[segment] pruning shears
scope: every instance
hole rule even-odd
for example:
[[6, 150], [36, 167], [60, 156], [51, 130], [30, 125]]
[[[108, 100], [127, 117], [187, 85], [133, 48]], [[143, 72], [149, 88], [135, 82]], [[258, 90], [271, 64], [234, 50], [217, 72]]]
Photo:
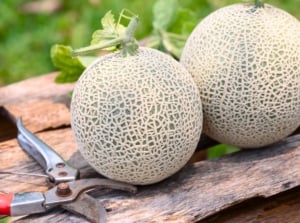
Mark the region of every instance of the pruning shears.
[[106, 211], [102, 205], [94, 198], [85, 192], [93, 190], [105, 188], [127, 191], [134, 193], [138, 190], [135, 186], [120, 182], [107, 179], [95, 178], [80, 179], [79, 174], [79, 170], [71, 166], [57, 153], [26, 128], [23, 124], [21, 118], [18, 118], [16, 122], [18, 131], [17, 139], [20, 147], [30, 155], [43, 167], [46, 174], [49, 178], [49, 182], [54, 186], [46, 192], [29, 192], [12, 194], [0, 193], [0, 215], [13, 216], [29, 215], [31, 214], [45, 212], [54, 207], [59, 206], [72, 212], [85, 216], [89, 221], [99, 223], [106, 223]]

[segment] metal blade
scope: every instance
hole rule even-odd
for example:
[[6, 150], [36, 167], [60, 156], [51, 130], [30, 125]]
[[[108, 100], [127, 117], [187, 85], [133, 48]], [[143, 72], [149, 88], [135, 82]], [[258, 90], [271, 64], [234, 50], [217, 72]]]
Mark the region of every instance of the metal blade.
[[90, 221], [96, 223], [106, 223], [106, 211], [104, 207], [95, 199], [86, 193], [82, 193], [76, 200], [76, 202], [66, 203], [62, 204], [61, 206], [65, 209], [73, 213], [82, 215]]
[[20, 146], [22, 148], [38, 162], [44, 169], [47, 175], [49, 176], [50, 180], [56, 184], [60, 182], [72, 181], [78, 178], [79, 172], [78, 170], [68, 165], [66, 161], [57, 153], [51, 148], [26, 128], [23, 125], [21, 118], [18, 118], [17, 121], [18, 134], [17, 138]]
[[[107, 179], [93, 178], [83, 179], [69, 182], [61, 183], [54, 187], [44, 193], [45, 199], [44, 206], [48, 208], [59, 205], [65, 203], [71, 202], [76, 200], [79, 195], [84, 192], [96, 189], [103, 189], [103, 188], [120, 190], [135, 193], [137, 192], [137, 188], [135, 186], [125, 183], [111, 180]], [[62, 195], [58, 192], [63, 188], [68, 188], [64, 190], [64, 194]]]
[[44, 193], [45, 200], [43, 204], [46, 208], [50, 209], [52, 207], [59, 205], [69, 210], [83, 215], [94, 222], [99, 223], [103, 223], [106, 215], [105, 209], [97, 202], [97, 200], [89, 196], [91, 198], [87, 198], [88, 195], [83, 195], [88, 191], [92, 191], [98, 189], [113, 189], [127, 191], [133, 193], [137, 193], [137, 187], [130, 185], [126, 183], [115, 181], [107, 179], [93, 178], [83, 179], [69, 182], [61, 183], [49, 190]]

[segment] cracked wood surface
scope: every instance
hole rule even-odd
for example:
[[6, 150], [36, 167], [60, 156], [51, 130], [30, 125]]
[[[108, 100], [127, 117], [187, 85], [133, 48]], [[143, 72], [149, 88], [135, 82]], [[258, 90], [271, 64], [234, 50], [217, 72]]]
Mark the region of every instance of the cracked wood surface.
[[[300, 221], [300, 135], [294, 135], [272, 146], [266, 148], [246, 150], [214, 160], [207, 160], [189, 164], [175, 175], [164, 181], [154, 185], [138, 187], [139, 191], [134, 195], [118, 191], [101, 191], [92, 193], [105, 207], [108, 211], [108, 222], [208, 222], [281, 222], [295, 223]], [[85, 161], [77, 151], [69, 124], [69, 112], [68, 108], [69, 98], [68, 94], [72, 89], [72, 85], [64, 86], [53, 84], [54, 73], [8, 86], [0, 89], [0, 105], [4, 111], [0, 121], [0, 138], [9, 130], [4, 120], [8, 119], [13, 120], [9, 128], [13, 128], [13, 121], [18, 116], [23, 116], [25, 125], [32, 131], [37, 132], [38, 136], [67, 159], [75, 166], [81, 168], [81, 177], [101, 177]], [[42, 169], [34, 160], [21, 150], [13, 136], [15, 132], [11, 134], [11, 139], [0, 142], [0, 171], [43, 173]], [[30, 191], [43, 191], [49, 188], [44, 178], [1, 174], [0, 179], [0, 192], [11, 193]], [[75, 215], [59, 208], [56, 208], [47, 213], [29, 216], [25, 218], [15, 219], [16, 222], [85, 222], [84, 218]], [[46, 89], [52, 89], [51, 92], [37, 92], [37, 86], [42, 86]], [[52, 87], [46, 87], [47, 83]]]
[[[261, 149], [244, 151], [217, 159], [208, 161], [203, 161], [188, 165], [172, 177], [160, 183], [154, 185], [139, 187], [139, 191], [136, 195], [132, 195], [117, 191], [113, 191], [106, 194], [94, 194], [108, 211], [108, 222], [197, 222], [228, 208], [251, 199], [260, 197], [259, 204], [264, 202], [260, 199], [271, 197], [280, 193], [295, 188], [294, 194], [299, 194], [300, 176], [300, 135], [295, 135], [271, 147]], [[51, 145], [74, 165], [83, 168], [82, 176], [93, 176], [97, 175], [85, 162], [76, 150], [70, 129], [65, 129], [48, 132], [40, 133], [37, 135]], [[1, 169], [20, 172], [27, 172], [42, 173], [42, 169], [18, 147], [14, 139], [0, 144], [1, 151], [0, 155]], [[47, 187], [43, 179], [23, 179], [19, 176], [1, 177], [2, 192], [21, 192], [33, 190], [44, 191]], [[84, 220], [68, 213], [55, 210], [46, 214], [31, 216], [18, 222], [51, 222], [54, 218], [66, 222], [80, 222]], [[299, 207], [299, 196], [290, 196], [296, 200], [290, 203]]]

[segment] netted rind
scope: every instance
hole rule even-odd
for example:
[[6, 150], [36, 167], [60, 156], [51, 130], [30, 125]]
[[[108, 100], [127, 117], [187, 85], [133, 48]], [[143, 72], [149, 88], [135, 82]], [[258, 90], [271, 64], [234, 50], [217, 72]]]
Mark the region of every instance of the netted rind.
[[218, 10], [207, 17], [195, 28], [188, 40], [182, 53], [181, 62], [192, 75], [199, 88], [202, 101], [204, 121], [203, 131], [211, 137], [221, 142], [246, 148], [259, 147], [273, 143], [291, 134], [300, 125], [300, 24], [294, 17], [281, 10], [266, 4], [264, 8], [255, 8], [249, 4], [235, 4]]
[[174, 173], [184, 166], [194, 152], [201, 133], [202, 125], [202, 111], [200, 98], [198, 90], [191, 76], [184, 67], [172, 58], [156, 50], [145, 48], [140, 48], [135, 56], [124, 57], [119, 53], [103, 56], [87, 68], [80, 78], [74, 89], [71, 105], [71, 122], [78, 148], [87, 161], [100, 173], [110, 178], [117, 180], [134, 184], [151, 184], [162, 180]]

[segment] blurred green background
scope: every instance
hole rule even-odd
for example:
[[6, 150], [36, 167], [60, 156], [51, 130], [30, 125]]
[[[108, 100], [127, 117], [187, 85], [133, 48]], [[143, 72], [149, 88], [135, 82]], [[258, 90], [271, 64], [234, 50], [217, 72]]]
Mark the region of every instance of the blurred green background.
[[[167, 11], [170, 11], [168, 3], [172, 2], [177, 4], [176, 9], [180, 11], [170, 27], [168, 31], [188, 35], [196, 24], [204, 17], [213, 11], [223, 6], [230, 4], [244, 2], [254, 2], [254, 0], [150, 0], [146, 1], [138, 0], [78, 0], [74, 1], [52, 0], [2, 0], [0, 6], [0, 87], [14, 82], [34, 76], [40, 75], [57, 70], [53, 65], [50, 56], [50, 49], [53, 44], [64, 44], [77, 48], [89, 45], [93, 31], [97, 29], [101, 28], [100, 20], [109, 9], [113, 14], [118, 15], [122, 9], [126, 8], [139, 15], [140, 19], [140, 23], [136, 37], [140, 40], [148, 37], [154, 33], [154, 29], [152, 23], [157, 17], [158, 12], [162, 11], [157, 21], [159, 23], [164, 23], [164, 19], [170, 19]], [[300, 0], [265, 0], [265, 3], [271, 4], [283, 9], [300, 19]], [[209, 149], [208, 154], [208, 158], [212, 158], [236, 151], [237, 148], [225, 145], [219, 145]], [[163, 9], [159, 10], [153, 10], [153, 5], [159, 1], [162, 2]], [[175, 8], [171, 4], [170, 8]]]
[[[51, 61], [50, 56], [50, 49], [52, 45], [57, 43], [61, 44], [70, 45], [74, 48], [77, 48], [88, 45], [93, 31], [100, 28], [100, 19], [110, 9], [116, 16], [124, 7], [139, 15], [140, 19], [140, 24], [137, 35], [137, 39], [142, 39], [147, 37], [152, 34], [153, 6], [156, 0], [78, 0], [74, 1], [52, 0], [2, 0], [0, 3], [0, 87], [14, 82], [34, 76], [45, 74], [56, 70]], [[213, 11], [228, 4], [255, 1], [249, 0], [178, 0], [181, 8], [188, 9], [193, 16], [192, 22], [194, 26], [204, 17]], [[281, 8], [300, 19], [300, 0], [265, 0], [265, 2]], [[238, 149], [232, 146], [218, 145], [209, 149], [208, 158], [213, 158], [228, 153], [236, 151]], [[0, 223], [5, 223], [10, 219], [0, 219]]]
[[[78, 0], [74, 1], [52, 0], [28, 1], [30, 0], [2, 0], [0, 6], [0, 86], [6, 85], [29, 77], [54, 71], [55, 69], [51, 61], [49, 52], [52, 45], [56, 43], [70, 45], [75, 48], [81, 47], [89, 44], [91, 35], [94, 30], [100, 28], [100, 19], [109, 9], [117, 16], [121, 9], [126, 8], [134, 12], [139, 15], [141, 21], [137, 36], [138, 40], [144, 38], [150, 35], [152, 31], [152, 20], [153, 16], [152, 9], [155, 0], [141, 1], [143, 0]], [[195, 24], [212, 11], [225, 5], [241, 2], [244, 0], [178, 0], [181, 7], [187, 8], [194, 13], [195, 20], [193, 21]], [[277, 6], [300, 18], [300, 0], [267, 0], [266, 3], [272, 4]]]

